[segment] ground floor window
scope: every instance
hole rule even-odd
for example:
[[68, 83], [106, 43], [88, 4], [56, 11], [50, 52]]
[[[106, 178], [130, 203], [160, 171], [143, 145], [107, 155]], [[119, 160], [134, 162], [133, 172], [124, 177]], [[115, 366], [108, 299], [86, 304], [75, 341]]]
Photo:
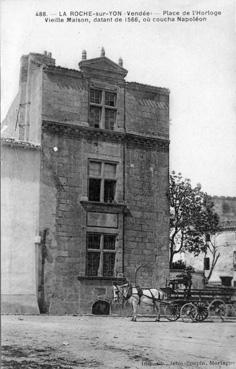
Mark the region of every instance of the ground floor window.
[[87, 235], [87, 257], [86, 274], [89, 276], [114, 276], [115, 256], [115, 251], [116, 235], [110, 234], [96, 233], [92, 233], [88, 232]]

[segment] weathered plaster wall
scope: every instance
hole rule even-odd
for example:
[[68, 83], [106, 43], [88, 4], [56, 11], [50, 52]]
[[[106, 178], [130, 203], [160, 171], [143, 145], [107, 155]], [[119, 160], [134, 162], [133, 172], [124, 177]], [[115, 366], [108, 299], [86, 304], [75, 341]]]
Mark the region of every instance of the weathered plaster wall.
[[42, 71], [45, 66], [54, 65], [56, 61], [47, 55], [41, 54], [31, 53], [28, 55], [23, 55], [21, 58], [19, 85], [19, 90], [16, 97], [10, 107], [3, 124], [8, 127], [4, 131], [4, 137], [14, 138], [19, 140], [26, 141], [36, 144], [40, 144], [41, 135], [42, 91]]
[[28, 99], [30, 104], [28, 104], [28, 111], [25, 112], [28, 116], [26, 122], [26, 131], [25, 135], [27, 141], [34, 143], [39, 144], [41, 139], [41, 123], [42, 119], [41, 115], [42, 109], [42, 66], [31, 62], [30, 67], [30, 77], [28, 83]]
[[[226, 231], [219, 234], [212, 238], [217, 248], [217, 254], [219, 251], [220, 256], [214, 269], [211, 277], [209, 282], [217, 282], [221, 283], [220, 277], [228, 276], [232, 277], [232, 286], [236, 281], [236, 277], [235, 268], [233, 260], [233, 255], [236, 250], [236, 240], [235, 231]], [[197, 258], [190, 254], [186, 254], [185, 259], [189, 265], [191, 265], [197, 270], [203, 271], [204, 266], [204, 255], [199, 255]], [[210, 265], [212, 261], [212, 256], [209, 252], [206, 256], [210, 258]], [[207, 277], [210, 271], [205, 271]]]
[[[235, 251], [236, 253], [236, 231], [225, 231], [215, 237], [215, 242], [217, 246], [217, 250], [220, 254], [220, 257], [213, 272], [211, 277], [211, 281], [220, 281], [220, 277], [223, 276], [229, 276], [233, 277], [232, 284], [233, 285], [236, 280], [236, 275], [235, 271], [236, 269], [233, 260], [233, 255]], [[211, 258], [210, 254], [206, 256], [210, 256], [210, 260]]]
[[35, 237], [38, 233], [39, 188], [39, 151], [37, 150], [14, 146], [10, 146], [2, 145], [2, 196], [1, 200], [2, 208], [2, 223], [1, 227], [2, 233], [2, 243], [1, 247], [2, 253], [2, 264], [1, 268], [2, 274], [2, 312], [11, 313], [27, 313], [31, 314], [38, 313], [36, 282], [36, 262], [37, 246], [35, 243]]

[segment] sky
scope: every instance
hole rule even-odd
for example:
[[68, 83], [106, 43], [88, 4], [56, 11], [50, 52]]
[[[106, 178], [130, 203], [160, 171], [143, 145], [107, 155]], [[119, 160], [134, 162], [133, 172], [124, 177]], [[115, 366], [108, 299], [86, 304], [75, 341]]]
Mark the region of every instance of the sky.
[[[81, 59], [82, 50], [86, 49], [88, 59], [100, 56], [101, 46], [105, 48], [106, 56], [117, 63], [121, 56], [128, 73], [126, 80], [139, 82], [170, 89], [170, 170], [181, 172], [184, 177], [190, 179], [193, 185], [201, 183], [203, 190], [211, 195], [228, 196], [236, 196], [236, 22], [236, 0], [162, 0], [95, 0], [1, 0], [1, 117], [4, 118], [18, 90], [20, 56], [32, 52], [42, 53], [46, 50], [52, 52], [57, 65], [78, 70], [78, 63]], [[65, 12], [75, 11], [122, 12], [122, 22], [115, 22], [116, 15], [112, 15], [112, 22], [94, 22], [94, 16], [90, 17], [91, 23], [45, 22], [44, 17], [36, 16], [36, 12], [45, 11], [49, 17], [54, 18]], [[178, 21], [173, 12], [180, 12], [180, 17], [184, 11], [191, 13], [184, 18], [193, 18], [192, 11], [211, 12], [218, 12], [217, 15], [199, 15], [204, 21]], [[127, 22], [128, 11], [150, 11], [150, 16], [139, 16], [139, 22]], [[160, 21], [169, 17], [175, 21]]]

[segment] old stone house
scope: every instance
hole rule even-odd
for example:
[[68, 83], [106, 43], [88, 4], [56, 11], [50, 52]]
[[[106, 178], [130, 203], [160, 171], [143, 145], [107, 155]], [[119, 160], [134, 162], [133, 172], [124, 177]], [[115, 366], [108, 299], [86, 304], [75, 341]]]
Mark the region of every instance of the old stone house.
[[[214, 196], [212, 198], [215, 210], [219, 216], [221, 231], [211, 237], [211, 241], [214, 246], [216, 252], [216, 256], [219, 255], [217, 262], [209, 279], [210, 284], [222, 284], [228, 286], [236, 287], [236, 197]], [[204, 272], [205, 276], [208, 277], [209, 275], [213, 257], [209, 250], [206, 255], [202, 254], [196, 257], [191, 254], [186, 253], [182, 255], [187, 264], [193, 266], [195, 270]]]
[[47, 312], [53, 314], [88, 313], [96, 310], [96, 303], [103, 301], [105, 310], [112, 299], [112, 281], [127, 278], [133, 282], [137, 265], [144, 264], [138, 275], [138, 283], [143, 286], [164, 287], [169, 271], [168, 260], [169, 208], [166, 194], [168, 189], [169, 143], [169, 89], [125, 81], [126, 71], [121, 58], [117, 64], [107, 58], [103, 49], [101, 56], [93, 59], [87, 59], [85, 50], [79, 65], [79, 71], [56, 66], [51, 53], [23, 55], [21, 59], [19, 91], [4, 121], [4, 136], [2, 140], [2, 201], [3, 207], [2, 234], [2, 311], [10, 313], [30, 313]]

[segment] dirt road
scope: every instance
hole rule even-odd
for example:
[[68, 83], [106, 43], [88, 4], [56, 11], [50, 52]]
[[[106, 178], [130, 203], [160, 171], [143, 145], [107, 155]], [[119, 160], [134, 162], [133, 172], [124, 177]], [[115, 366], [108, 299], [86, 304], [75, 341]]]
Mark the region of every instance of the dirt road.
[[169, 322], [163, 319], [159, 323], [150, 318], [140, 318], [138, 322], [131, 322], [130, 318], [86, 316], [2, 316], [2, 368], [19, 369], [64, 369], [87, 368], [112, 369], [129, 369], [152, 367], [177, 369], [184, 368], [225, 368], [236, 369], [236, 351], [234, 354], [236, 339], [236, 322], [215, 322], [197, 323]]

